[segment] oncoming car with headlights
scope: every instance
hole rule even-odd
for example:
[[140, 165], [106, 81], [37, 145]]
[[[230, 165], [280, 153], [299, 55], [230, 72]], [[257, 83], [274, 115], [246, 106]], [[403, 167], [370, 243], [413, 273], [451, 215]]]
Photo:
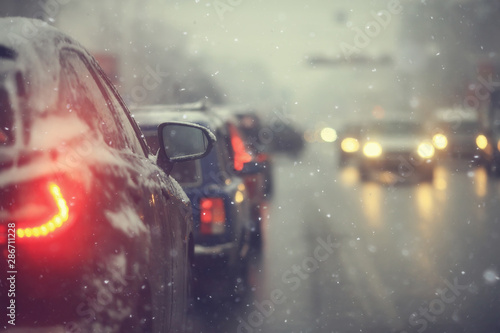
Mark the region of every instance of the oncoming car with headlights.
[[465, 109], [443, 109], [437, 111], [431, 125], [433, 135], [432, 140], [433, 144], [436, 149], [436, 155], [439, 160], [454, 158], [460, 158], [475, 162], [479, 164], [485, 162], [486, 158], [486, 150], [488, 142], [485, 132], [482, 128], [477, 111]]
[[359, 171], [362, 180], [367, 180], [373, 172], [390, 171], [396, 172], [395, 176], [414, 179], [416, 174], [421, 180], [432, 181], [435, 162], [435, 149], [430, 138], [419, 123], [411, 121], [398, 120], [382, 121], [375, 122], [368, 126], [364, 136], [361, 140], [360, 146], [361, 152], [359, 155]]

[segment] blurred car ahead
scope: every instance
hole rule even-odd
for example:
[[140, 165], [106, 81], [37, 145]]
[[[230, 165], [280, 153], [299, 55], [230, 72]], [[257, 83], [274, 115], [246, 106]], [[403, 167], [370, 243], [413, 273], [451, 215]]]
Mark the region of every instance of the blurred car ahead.
[[465, 159], [479, 163], [484, 163], [485, 159], [485, 150], [487, 140], [484, 134], [476, 112], [472, 110], [466, 110], [450, 109], [448, 110], [438, 110], [434, 116], [435, 120], [431, 124], [433, 136], [432, 140], [436, 149], [437, 157], [440, 159], [458, 158]]
[[202, 159], [176, 164], [173, 168], [171, 175], [180, 183], [191, 201], [193, 209], [195, 252], [195, 269], [196, 289], [200, 294], [208, 294], [213, 297], [237, 295], [245, 289], [247, 262], [250, 245], [250, 236], [252, 225], [250, 199], [243, 179], [238, 172], [245, 168], [245, 161], [249, 158], [244, 150], [234, 153], [232, 149], [234, 144], [240, 149], [244, 148], [242, 141], [232, 142], [231, 133], [220, 118], [211, 112], [202, 104], [177, 105], [179, 106], [158, 105], [137, 107], [131, 110], [149, 143], [154, 146], [157, 141], [157, 125], [163, 121], [188, 121], [208, 128], [216, 135], [217, 140], [211, 152]]
[[432, 181], [435, 164], [435, 149], [429, 136], [419, 123], [411, 121], [395, 120], [379, 120], [367, 126], [366, 132], [360, 143], [361, 149], [359, 156], [359, 171], [362, 180], [368, 180], [373, 172], [392, 171], [394, 176], [399, 180], [407, 179], [413, 176], [418, 176], [420, 180]]
[[237, 125], [244, 139], [247, 146], [252, 152], [255, 157], [256, 161], [260, 164], [261, 172], [260, 172], [263, 176], [263, 184], [260, 184], [261, 197], [261, 201], [267, 201], [272, 198], [273, 190], [273, 168], [272, 155], [270, 151], [269, 142], [272, 138], [265, 127], [264, 119], [254, 110], [247, 108], [237, 108], [232, 113], [235, 117], [237, 121]]
[[[4, 310], [10, 305], [7, 318], [4, 313], [0, 326], [23, 331], [35, 326], [46, 331], [111, 332], [162, 332], [183, 331], [188, 297], [193, 246], [191, 207], [185, 193], [160, 167], [168, 168], [175, 163], [201, 157], [208, 153], [212, 140], [208, 130], [184, 124], [166, 123], [160, 126], [160, 149], [157, 157], [151, 155], [140, 131], [120, 97], [90, 54], [78, 42], [40, 21], [21, 18], [0, 18], [0, 207], [1, 286], [0, 303]], [[193, 145], [184, 146], [181, 134], [191, 136]], [[7, 277], [12, 288], [11, 292], [5, 292]], [[28, 38], [23, 34], [28, 27], [32, 33]]]
[[485, 140], [481, 143], [486, 162], [484, 163], [489, 174], [496, 177], [500, 177], [500, 90], [497, 88], [491, 93], [489, 103], [485, 124], [483, 126]]
[[[244, 108], [232, 107], [223, 106], [212, 109], [223, 122], [229, 135], [228, 139], [231, 155], [236, 157], [241, 156], [245, 156], [245, 161], [244, 166], [239, 168], [235, 163], [234, 169], [244, 180], [245, 185], [249, 195], [251, 207], [251, 215], [253, 223], [252, 232], [252, 245], [256, 250], [260, 250], [262, 246], [263, 230], [262, 226], [263, 216], [262, 217], [263, 208], [267, 203], [269, 198], [267, 196], [270, 189], [266, 186], [271, 183], [272, 174], [270, 156], [263, 152], [264, 147], [258, 145], [254, 136], [258, 125], [255, 121], [259, 119], [256, 114]], [[241, 123], [245, 120], [246, 124]], [[245, 131], [242, 127], [246, 127]]]
[[341, 167], [356, 163], [360, 149], [360, 141], [363, 131], [363, 125], [356, 123], [352, 123], [350, 124], [346, 124], [340, 132], [339, 137], [336, 141], [338, 143], [339, 159], [339, 166]]

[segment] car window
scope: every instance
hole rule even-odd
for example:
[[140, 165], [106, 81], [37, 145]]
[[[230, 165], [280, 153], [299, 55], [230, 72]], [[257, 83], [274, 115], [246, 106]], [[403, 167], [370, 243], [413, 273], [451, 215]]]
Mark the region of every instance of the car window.
[[61, 77], [60, 86], [61, 106], [71, 112], [76, 112], [80, 118], [87, 122], [90, 128], [99, 131], [108, 145], [114, 148], [123, 148], [124, 146], [118, 120], [115, 116], [109, 102], [103, 95], [100, 88], [86, 65], [75, 51], [69, 50], [63, 50], [61, 53]]
[[[108, 82], [102, 77], [100, 73], [93, 70], [87, 62], [74, 51], [68, 49], [62, 51], [61, 64], [62, 68], [61, 77], [61, 90], [63, 98], [61, 102], [68, 110], [75, 110], [79, 115], [83, 119], [89, 124], [91, 128], [98, 128], [109, 146], [116, 148], [127, 148], [137, 153], [144, 154], [147, 150], [139, 138], [142, 135], [139, 130], [135, 128], [127, 114], [128, 112], [119, 101], [115, 91], [110, 87]], [[95, 113], [98, 117], [91, 117], [90, 115]]]
[[142, 154], [147, 151], [143, 140], [142, 139], [142, 134], [135, 122], [130, 115], [128, 110], [126, 110], [123, 104], [118, 96], [116, 92], [110, 85], [100, 72], [98, 72], [98, 76], [100, 81], [106, 92], [112, 106], [116, 112], [116, 116], [119, 118], [123, 131], [125, 141], [130, 149], [135, 152]]

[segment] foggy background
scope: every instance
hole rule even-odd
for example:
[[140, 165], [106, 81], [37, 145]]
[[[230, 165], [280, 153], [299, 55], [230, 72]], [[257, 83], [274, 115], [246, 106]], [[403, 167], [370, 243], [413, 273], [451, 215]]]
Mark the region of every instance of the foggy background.
[[[328, 126], [339, 129], [346, 123], [397, 114], [402, 118], [428, 118], [439, 108], [473, 108], [482, 117], [486, 111], [490, 92], [499, 86], [500, 2], [492, 0], [368, 0], [334, 1], [193, 0], [187, 1], [151, 0], [49, 0], [27, 1], [3, 0], [0, 7], [2, 16], [18, 15], [42, 18], [81, 42], [97, 59], [128, 104], [180, 103], [207, 100], [216, 104], [250, 104], [262, 113], [271, 114], [277, 108], [308, 133]], [[432, 183], [406, 181], [394, 186], [370, 181], [362, 182], [355, 167], [338, 168], [338, 152], [332, 144], [309, 144], [301, 155], [275, 158], [276, 192], [264, 215], [265, 238], [263, 256], [250, 268], [254, 300], [203, 308], [194, 316], [192, 332], [233, 332], [256, 311], [255, 302], [267, 301], [275, 288], [285, 291], [286, 299], [254, 332], [416, 332], [415, 318], [422, 320], [421, 305], [436, 304], [436, 297], [452, 280], [467, 284], [453, 303], [448, 303], [437, 321], [426, 322], [426, 333], [458, 332], [498, 332], [499, 294], [498, 275], [500, 182], [469, 160], [451, 160], [436, 166]], [[317, 245], [317, 238], [331, 237], [340, 247], [293, 291], [283, 280], [283, 275], [310, 257]]]
[[[335, 1], [205, 1], [201, 0], [185, 1], [152, 0], [146, 2], [131, 0], [84, 1], [56, 0], [22, 1], [9, 0], [2, 3], [2, 16], [19, 15], [43, 18], [77, 39], [94, 54], [130, 104], [177, 103], [208, 99], [214, 103], [249, 104], [281, 108], [306, 127], [314, 127], [319, 121], [340, 127], [344, 122], [369, 117], [375, 106], [382, 106], [386, 111], [420, 115], [430, 113], [437, 108], [464, 104], [468, 89], [473, 89], [479, 74], [486, 75], [494, 73], [497, 66], [500, 23], [496, 18], [500, 4], [492, 0], [472, 1]], [[375, 30], [369, 26], [377, 17], [389, 12], [389, 6], [399, 4], [402, 12], [382, 18], [388, 23]], [[148, 87], [144, 87], [144, 79], [151, 71], [162, 73]], [[360, 39], [359, 32], [368, 27], [374, 34], [366, 40]], [[345, 49], [346, 45], [357, 48], [347, 60]]]

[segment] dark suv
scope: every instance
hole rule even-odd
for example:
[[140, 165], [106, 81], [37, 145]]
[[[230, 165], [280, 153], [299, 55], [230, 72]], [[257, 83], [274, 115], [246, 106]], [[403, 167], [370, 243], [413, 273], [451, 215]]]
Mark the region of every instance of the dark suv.
[[[218, 295], [234, 294], [244, 289], [245, 275], [251, 230], [253, 226], [251, 215], [251, 201], [242, 176], [251, 157], [245, 148], [242, 138], [234, 135], [235, 127], [232, 134], [225, 121], [201, 104], [190, 104], [175, 106], [162, 105], [146, 106], [132, 109], [133, 114], [146, 137], [147, 142], [157, 150], [156, 126], [163, 121], [189, 121], [209, 128], [216, 136], [217, 140], [210, 154], [199, 160], [181, 163], [174, 165], [171, 175], [182, 185], [193, 205], [195, 245], [195, 259], [198, 285], [200, 292]], [[214, 275], [221, 278], [214, 280]]]
[[[89, 53], [75, 41], [41, 21], [18, 18], [0, 19], [0, 253], [0, 306], [2, 310], [1, 328], [24, 329], [35, 326], [49, 331], [84, 332], [163, 332], [183, 329], [187, 303], [193, 246], [191, 206], [181, 187], [162, 170], [171, 168], [173, 161], [183, 161], [201, 157], [209, 151], [212, 140], [206, 129], [178, 123], [162, 124], [159, 130], [160, 148], [156, 157], [150, 153], [140, 131], [120, 97]], [[183, 145], [184, 136], [190, 136], [194, 145]]]

